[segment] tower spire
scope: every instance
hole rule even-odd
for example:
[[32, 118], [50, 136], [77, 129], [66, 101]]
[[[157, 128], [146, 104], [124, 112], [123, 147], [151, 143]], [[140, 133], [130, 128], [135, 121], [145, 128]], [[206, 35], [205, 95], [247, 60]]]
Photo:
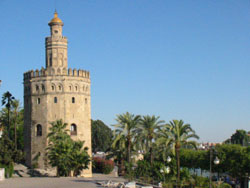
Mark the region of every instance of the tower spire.
[[[67, 38], [62, 35], [62, 28], [63, 24], [62, 20], [58, 17], [58, 14], [56, 10], [55, 9], [54, 16], [49, 23], [51, 36], [46, 38], [46, 68], [49, 67], [58, 69], [58, 72], [65, 72], [65, 68], [67, 71]], [[59, 69], [63, 69], [64, 70], [59, 70]]]

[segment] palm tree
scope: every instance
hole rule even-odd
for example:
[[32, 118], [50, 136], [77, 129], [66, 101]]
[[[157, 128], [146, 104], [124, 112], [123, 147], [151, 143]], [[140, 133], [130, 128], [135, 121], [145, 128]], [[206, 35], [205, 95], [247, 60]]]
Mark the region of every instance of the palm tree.
[[138, 115], [131, 114], [127, 112], [124, 114], [117, 115], [117, 116], [116, 120], [118, 124], [114, 125], [115, 129], [115, 138], [113, 142], [113, 145], [116, 145], [116, 141], [117, 142], [122, 139], [125, 139], [126, 144], [127, 148], [127, 162], [130, 163], [131, 154], [131, 150], [134, 139], [136, 134], [137, 134], [138, 128], [137, 129], [141, 117]]
[[19, 100], [13, 100], [13, 104], [12, 104], [14, 116], [15, 116], [14, 121], [14, 135], [15, 145], [15, 149], [17, 149], [17, 139], [16, 126], [18, 114], [20, 110], [20, 104]]
[[190, 124], [183, 124], [185, 123], [181, 120], [172, 120], [174, 121], [170, 121], [169, 124], [166, 124], [161, 131], [161, 137], [159, 140], [160, 143], [165, 143], [165, 145], [171, 146], [173, 150], [174, 155], [176, 156], [177, 176], [177, 187], [179, 188], [180, 186], [180, 158], [179, 151], [180, 153], [180, 148], [185, 145], [190, 145], [194, 147], [196, 147], [196, 143], [195, 141], [191, 141], [188, 139], [193, 138], [198, 139], [200, 138], [196, 135], [194, 130], [192, 129]]
[[143, 116], [143, 118], [141, 120], [139, 130], [139, 135], [141, 143], [144, 145], [145, 151], [145, 152], [150, 154], [150, 162], [152, 165], [153, 159], [153, 141], [155, 141], [158, 136], [158, 133], [160, 129], [163, 125], [164, 121], [163, 120], [159, 120], [160, 117], [152, 116], [146, 115], [148, 116]]
[[5, 105], [6, 109], [7, 107], [8, 115], [7, 113], [8, 119], [8, 132], [10, 135], [10, 109], [13, 103], [14, 98], [15, 99], [9, 91], [8, 91], [4, 93], [2, 97], [2, 105]]

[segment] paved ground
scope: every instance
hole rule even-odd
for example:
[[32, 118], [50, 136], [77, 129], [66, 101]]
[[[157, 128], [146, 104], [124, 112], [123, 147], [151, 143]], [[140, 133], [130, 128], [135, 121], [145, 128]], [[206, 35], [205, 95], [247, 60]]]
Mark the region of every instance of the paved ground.
[[101, 187], [96, 184], [96, 182], [106, 180], [110, 180], [119, 182], [120, 181], [126, 181], [122, 178], [117, 178], [109, 176], [98, 174], [93, 174], [93, 178], [72, 178], [68, 177], [64, 178], [64, 177], [59, 178], [55, 177], [39, 177], [27, 178], [29, 177], [23, 178], [15, 178], [7, 179], [3, 181], [0, 181], [0, 188], [92, 188]]

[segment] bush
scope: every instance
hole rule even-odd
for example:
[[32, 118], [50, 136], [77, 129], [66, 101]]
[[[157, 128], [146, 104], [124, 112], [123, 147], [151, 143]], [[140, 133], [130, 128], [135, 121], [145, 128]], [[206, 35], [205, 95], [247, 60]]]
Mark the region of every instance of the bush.
[[96, 157], [94, 158], [93, 159], [93, 168], [94, 172], [102, 173], [107, 174], [111, 173], [113, 171], [114, 167], [114, 162], [112, 160], [108, 160], [101, 158]]
[[166, 178], [164, 178], [164, 174], [161, 173], [160, 170], [163, 169], [164, 165], [163, 163], [156, 161], [153, 162], [152, 165], [148, 161], [144, 160], [140, 160], [137, 162], [137, 166], [135, 170], [135, 174], [136, 178], [139, 178], [147, 182], [147, 183], [151, 183], [150, 181], [154, 180], [158, 181], [162, 181]]
[[139, 160], [137, 163], [137, 168], [136, 166], [135, 174], [137, 178], [142, 177], [150, 177], [151, 175], [151, 166], [149, 162], [145, 160]]
[[224, 183], [220, 184], [218, 188], [232, 188], [232, 186], [227, 183]]
[[14, 167], [13, 163], [8, 164], [10, 165], [6, 165], [0, 164], [0, 168], [4, 168], [5, 170], [5, 178], [11, 178], [14, 172]]

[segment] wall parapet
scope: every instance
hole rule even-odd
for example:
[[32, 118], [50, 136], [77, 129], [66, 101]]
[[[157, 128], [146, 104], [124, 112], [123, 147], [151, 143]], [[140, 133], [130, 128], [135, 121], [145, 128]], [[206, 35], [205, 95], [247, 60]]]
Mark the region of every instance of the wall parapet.
[[62, 68], [54, 68], [50, 67], [46, 69], [44, 69], [43, 66], [40, 70], [36, 69], [37, 70], [31, 70], [24, 73], [24, 80], [28, 80], [32, 78], [40, 77], [53, 76], [59, 76], [57, 75], [68, 76], [77, 77], [88, 78], [89, 80], [90, 76], [90, 72], [85, 70], [79, 69], [74, 69], [68, 68], [70, 69]]

